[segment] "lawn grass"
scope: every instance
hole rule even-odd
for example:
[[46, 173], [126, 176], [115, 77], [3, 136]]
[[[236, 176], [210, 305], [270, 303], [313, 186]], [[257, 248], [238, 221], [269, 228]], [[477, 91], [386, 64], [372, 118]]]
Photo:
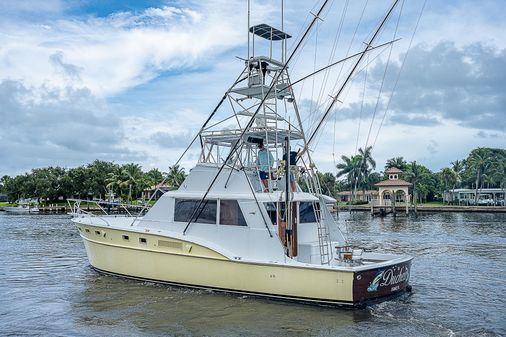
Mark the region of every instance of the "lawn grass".
[[418, 203], [417, 206], [437, 207], [441, 207], [450, 206], [446, 204], [445, 204], [441, 201], [430, 201], [432, 202]]

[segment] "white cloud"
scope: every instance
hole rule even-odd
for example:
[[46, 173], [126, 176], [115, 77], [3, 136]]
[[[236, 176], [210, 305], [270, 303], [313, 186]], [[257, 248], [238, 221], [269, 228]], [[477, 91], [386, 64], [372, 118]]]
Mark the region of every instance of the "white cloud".
[[[245, 55], [246, 5], [244, 1], [234, 3], [224, 0], [184, 2], [183, 7], [167, 6], [136, 11], [117, 12], [105, 17], [64, 15], [68, 3], [54, 0], [36, 3], [35, 10], [18, 1], [1, 2], [0, 7], [5, 13], [41, 13], [41, 18], [34, 16], [0, 16], [0, 82], [4, 92], [0, 107], [1, 171], [13, 172], [56, 163], [65, 166], [83, 163], [97, 158], [120, 161], [143, 160], [143, 166], [164, 168], [174, 163], [243, 65], [233, 57]], [[388, 115], [374, 151], [379, 167], [389, 158], [402, 155], [408, 160], [417, 160], [433, 169], [438, 169], [452, 160], [465, 157], [472, 148], [479, 146], [505, 146], [502, 92], [497, 90], [504, 81], [504, 69], [499, 69], [506, 45], [503, 38], [506, 23], [502, 18], [505, 8], [495, 1], [465, 2], [429, 2], [413, 45], [423, 46], [408, 58], [415, 66], [405, 69], [392, 106], [396, 110]], [[360, 105], [361, 87], [358, 79], [345, 98], [345, 108], [338, 111], [335, 156], [354, 154], [357, 134], [356, 112]], [[309, 1], [287, 2], [285, 30], [293, 35], [295, 41], [311, 8]], [[315, 158], [321, 169], [332, 171], [332, 123], [332, 117], [321, 138]], [[264, 22], [279, 27], [278, 4], [259, 0], [254, 2], [252, 24]], [[393, 56], [396, 60], [407, 45], [421, 2], [406, 2], [401, 28], [406, 32]], [[324, 23], [332, 26], [332, 33], [319, 33], [318, 65], [327, 63], [340, 12], [336, 15], [326, 17]], [[297, 75], [306, 74], [313, 69], [314, 49], [308, 48], [304, 58], [290, 67]], [[359, 146], [364, 146], [369, 119], [376, 100], [371, 90], [363, 118]], [[363, 3], [354, 2], [350, 5], [347, 25], [359, 17]], [[419, 90], [444, 94], [445, 100], [413, 96]], [[386, 8], [382, 3], [371, 2], [368, 12], [376, 17]], [[468, 88], [482, 88], [460, 92], [451, 91], [464, 79]], [[199, 151], [192, 151], [182, 164], [190, 168]], [[436, 52], [442, 41], [451, 41], [445, 55]], [[361, 29], [354, 42], [360, 45], [367, 35]], [[345, 53], [350, 40], [341, 40], [339, 51]], [[475, 114], [483, 106], [487, 107], [488, 114]], [[348, 39], [352, 36], [354, 25], [345, 32]], [[307, 81], [303, 98], [310, 98]], [[473, 76], [487, 80], [473, 83]], [[467, 96], [470, 104], [458, 101]], [[373, 25], [376, 21], [369, 18], [366, 24]], [[457, 62], [452, 62], [452, 55], [458, 56]], [[335, 10], [344, 4], [334, 3]], [[307, 46], [313, 45], [314, 34]]]
[[[69, 82], [54, 69], [56, 55], [60, 64], [79, 70], [81, 84], [100, 96], [107, 96], [149, 81], [161, 72], [186, 68], [212, 66], [215, 56], [229, 49], [243, 44], [246, 35], [236, 27], [243, 25], [244, 17], [236, 15], [236, 9], [223, 1], [207, 1], [198, 4], [195, 8], [178, 8], [166, 6], [161, 8], [149, 8], [139, 13], [127, 12], [116, 13], [103, 18], [87, 17], [79, 20], [62, 18], [51, 23], [4, 22], [0, 27], [4, 33], [0, 35], [0, 67], [2, 71], [2, 78], [21, 79], [35, 85], [49, 83], [54, 86], [66, 86]], [[263, 12], [268, 14], [269, 7]]]
[[[432, 170], [437, 171], [444, 167], [448, 167], [451, 161], [465, 159], [473, 148], [482, 147], [506, 148], [506, 138], [504, 134], [498, 137], [496, 133], [480, 133], [479, 129], [465, 127], [451, 121], [433, 126], [422, 126], [391, 124], [383, 127], [372, 154], [377, 163], [377, 170], [382, 170], [388, 159], [401, 156], [408, 161], [416, 161]], [[355, 143], [357, 136], [358, 123], [349, 120], [339, 122], [334, 143], [332, 130], [327, 130], [327, 134], [320, 141], [314, 157], [318, 164], [319, 169], [323, 171], [335, 172], [334, 161], [332, 157], [333, 147], [335, 146], [335, 156], [336, 162], [340, 162], [340, 155], [350, 156], [355, 154]], [[363, 132], [359, 139], [358, 147], [365, 147], [366, 131]], [[369, 126], [366, 119], [362, 125], [363, 129]]]
[[121, 143], [123, 138], [122, 120], [107, 111], [107, 107], [102, 100], [95, 98], [87, 89], [74, 89], [69, 87], [62, 89], [45, 86], [35, 87], [28, 86], [19, 81], [5, 80], [0, 82], [0, 99], [2, 103], [0, 111], [0, 172], [15, 172], [20, 173], [35, 167], [58, 165], [64, 166], [82, 164], [98, 159], [123, 161], [137, 159], [142, 159], [146, 156], [141, 152], [133, 152]]

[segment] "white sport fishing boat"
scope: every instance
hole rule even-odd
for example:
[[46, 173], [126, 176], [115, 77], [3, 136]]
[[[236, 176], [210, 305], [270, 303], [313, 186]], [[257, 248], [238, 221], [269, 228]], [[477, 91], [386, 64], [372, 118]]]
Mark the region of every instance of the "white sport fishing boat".
[[28, 203], [20, 203], [16, 206], [4, 206], [0, 209], [8, 213], [15, 214], [37, 214], [39, 213], [39, 209], [37, 206], [31, 205]]
[[[409, 281], [412, 256], [377, 253], [350, 246], [326, 205], [328, 198], [322, 194], [309, 148], [319, 127], [309, 136], [305, 135], [287, 68], [325, 6], [325, 2], [289, 55], [286, 51], [286, 42], [291, 36], [279, 29], [263, 24], [250, 27], [248, 35], [248, 54], [244, 68], [234, 83], [224, 95], [181, 158], [196, 140], [200, 140], [200, 158], [179, 189], [167, 192], [142, 216], [96, 216], [75, 207], [73, 220], [83, 239], [90, 264], [98, 271], [126, 277], [183, 286], [327, 305], [348, 305], [357, 306], [394, 297], [410, 290]], [[322, 122], [368, 51], [374, 49], [375, 38], [395, 6], [395, 2], [361, 52], [354, 55], [353, 67], [322, 118]], [[257, 159], [260, 143], [272, 154], [273, 163], [267, 169], [267, 180], [261, 181]], [[249, 55], [250, 43], [255, 48], [255, 36], [258, 44], [266, 40], [270, 56]], [[271, 56], [276, 49], [280, 51], [281, 57], [278, 61]], [[303, 148], [297, 153], [289, 150], [296, 146]]]

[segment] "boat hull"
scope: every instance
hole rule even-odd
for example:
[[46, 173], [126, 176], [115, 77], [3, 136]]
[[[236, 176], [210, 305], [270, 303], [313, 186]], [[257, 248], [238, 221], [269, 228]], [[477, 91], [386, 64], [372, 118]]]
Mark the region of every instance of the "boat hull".
[[39, 209], [35, 207], [21, 207], [9, 206], [5, 206], [1, 208], [3, 209], [2, 210], [8, 213], [15, 214], [30, 214], [39, 213]]
[[[383, 287], [379, 284], [376, 291], [366, 291], [369, 284], [367, 280], [377, 278], [378, 273], [386, 269], [357, 272], [269, 263], [258, 263], [231, 260], [207, 248], [191, 243], [153, 234], [121, 231], [114, 229], [79, 225], [79, 229], [85, 245], [90, 264], [99, 271], [131, 278], [183, 286], [259, 296], [285, 300], [326, 305], [343, 305], [362, 306], [368, 302], [389, 298], [404, 292], [408, 283], [410, 261], [400, 264], [398, 268], [408, 268], [408, 277], [394, 289]], [[128, 241], [123, 240], [126, 232], [128, 236]]]

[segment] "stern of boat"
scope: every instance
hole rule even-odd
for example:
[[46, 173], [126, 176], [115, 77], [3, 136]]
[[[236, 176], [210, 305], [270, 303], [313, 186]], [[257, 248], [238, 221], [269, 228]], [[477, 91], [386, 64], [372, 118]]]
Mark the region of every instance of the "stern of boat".
[[411, 290], [411, 286], [409, 285], [409, 281], [412, 257], [408, 257], [402, 262], [386, 266], [373, 268], [354, 273], [353, 288], [353, 302], [357, 305], [362, 305], [371, 302], [381, 301], [388, 298], [394, 297]]

